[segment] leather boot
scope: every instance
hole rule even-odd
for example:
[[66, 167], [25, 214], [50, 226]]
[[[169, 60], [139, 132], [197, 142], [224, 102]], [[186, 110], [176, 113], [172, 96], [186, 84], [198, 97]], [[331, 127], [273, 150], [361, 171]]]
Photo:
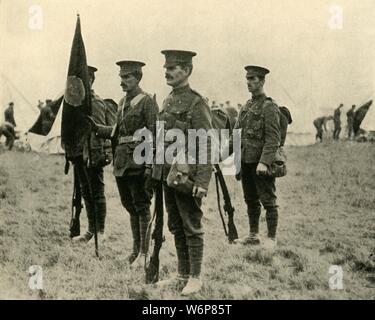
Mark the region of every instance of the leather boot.
[[190, 276], [195, 278], [199, 278], [201, 273], [201, 269], [203, 257], [203, 242], [201, 245], [193, 246], [189, 246], [188, 248], [190, 264]]
[[188, 278], [190, 273], [190, 264], [188, 248], [185, 244], [185, 246], [177, 247], [176, 246], [176, 251], [178, 263], [178, 274], [182, 276], [183, 277]]
[[266, 208], [266, 218], [268, 233], [268, 238], [275, 239], [276, 239], [276, 234], [278, 222], [278, 211], [277, 207]]
[[146, 253], [148, 249], [147, 247], [148, 243], [146, 243], [146, 234], [148, 225], [150, 221], [150, 215], [149, 211], [148, 211], [140, 215], [139, 216], [139, 220], [140, 240], [140, 250], [142, 254], [146, 254]]
[[140, 250], [140, 235], [139, 220], [139, 216], [137, 215], [130, 215], [130, 221], [132, 233], [133, 241], [133, 248], [132, 252], [128, 257], [129, 264], [131, 264], [135, 261], [139, 254]]
[[97, 202], [96, 206], [97, 214], [97, 222], [98, 232], [103, 233], [104, 233], [105, 229], [106, 208], [106, 203], [105, 198]]
[[189, 277], [188, 276], [177, 274], [179, 275], [163, 280], [159, 281], [156, 283], [157, 287], [162, 288], [169, 287], [173, 287], [177, 289], [178, 290], [180, 290], [185, 287], [189, 279]]
[[75, 242], [84, 243], [88, 243], [93, 237], [94, 239], [94, 234], [88, 231], [85, 234], [78, 236], [72, 238], [72, 241]]
[[203, 286], [203, 284], [200, 278], [194, 277], [189, 277], [189, 279], [186, 285], [183, 289], [180, 295], [187, 296], [200, 292]]
[[259, 223], [261, 211], [260, 205], [256, 205], [254, 206], [248, 207], [248, 215], [250, 231], [250, 235], [253, 234], [258, 234], [259, 232]]
[[235, 242], [236, 244], [249, 245], [259, 245], [260, 243], [259, 235], [254, 233], [250, 233], [250, 235], [239, 239], [236, 239]]

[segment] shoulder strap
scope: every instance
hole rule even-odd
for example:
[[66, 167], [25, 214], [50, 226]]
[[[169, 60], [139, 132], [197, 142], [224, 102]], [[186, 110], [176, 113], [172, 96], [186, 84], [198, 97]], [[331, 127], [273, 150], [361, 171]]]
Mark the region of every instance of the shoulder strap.
[[136, 106], [146, 95], [145, 93], [139, 93], [138, 95], [131, 100], [130, 105], [132, 107]]

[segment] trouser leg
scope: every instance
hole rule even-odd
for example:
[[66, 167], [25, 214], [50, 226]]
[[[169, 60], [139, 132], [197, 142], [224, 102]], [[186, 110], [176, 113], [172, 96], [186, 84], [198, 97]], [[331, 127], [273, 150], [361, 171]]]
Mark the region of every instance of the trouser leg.
[[271, 238], [275, 239], [276, 237], [278, 221], [278, 211], [277, 207], [269, 207], [267, 208], [266, 209], [266, 218], [268, 233], [268, 237]]
[[277, 198], [276, 193], [275, 178], [267, 176], [262, 176], [254, 175], [254, 179], [256, 183], [256, 187], [260, 200], [263, 206], [266, 210], [266, 218], [268, 234], [268, 238], [275, 238], [277, 229], [278, 220]]
[[85, 166], [82, 158], [80, 158], [75, 160], [74, 165], [76, 169], [79, 179], [82, 197], [83, 197], [85, 205], [88, 221], [88, 231], [93, 234], [95, 230], [95, 217], [93, 200], [92, 195], [91, 177], [88, 168]]
[[257, 191], [254, 177], [256, 169], [256, 164], [250, 164], [242, 163], [242, 179], [241, 179], [243, 191], [244, 196], [247, 207], [247, 211], [249, 223], [250, 234], [259, 234], [259, 222], [261, 211], [260, 203], [258, 193]]
[[148, 251], [146, 240], [146, 234], [148, 225], [150, 221], [150, 216], [151, 218], [150, 212], [151, 198], [152, 194], [146, 189], [146, 181], [143, 175], [132, 177], [131, 192], [134, 203], [134, 208], [135, 206], [136, 213], [139, 217], [140, 242], [140, 249], [142, 254], [144, 254]]
[[176, 201], [175, 190], [171, 188], [166, 185], [164, 185], [165, 202], [168, 215], [168, 227], [170, 231], [173, 235], [176, 249], [177, 259], [177, 269], [179, 276], [187, 278], [190, 274], [190, 261], [188, 248], [185, 233], [183, 228], [183, 224]]
[[97, 221], [97, 225], [99, 233], [104, 233], [105, 227], [105, 220], [107, 211], [106, 207], [105, 188], [104, 181], [103, 167], [95, 167], [88, 170], [90, 175], [92, 188], [93, 196], [95, 202], [95, 206]]
[[318, 133], [318, 136], [321, 142], [323, 141], [323, 129], [320, 129]]
[[132, 254], [136, 256], [139, 254], [141, 245], [140, 229], [139, 216], [137, 215], [130, 215], [130, 222], [132, 234], [133, 241]]
[[5, 130], [3, 133], [6, 138], [6, 140], [5, 144], [8, 148], [8, 150], [11, 150], [14, 144], [15, 138], [14, 134], [8, 130]]
[[135, 176], [127, 176], [115, 178], [120, 192], [121, 200], [123, 205], [131, 215], [131, 221], [133, 236], [133, 248], [140, 248], [137, 250], [144, 254], [147, 252], [146, 234], [148, 225], [150, 220], [150, 216], [151, 194], [146, 190], [145, 179], [142, 174]]
[[190, 272], [190, 276], [196, 278], [200, 278], [203, 260], [204, 240], [204, 234], [202, 222], [203, 213], [201, 209], [202, 200], [187, 194], [183, 194], [179, 192], [175, 192], [176, 202], [181, 219], [188, 249]]
[[140, 235], [140, 220], [135, 207], [134, 200], [132, 196], [131, 185], [132, 185], [132, 181], [130, 177], [116, 177], [116, 181], [121, 200], [122, 205], [128, 212], [130, 216], [130, 223], [132, 235], [133, 243], [132, 252], [129, 257], [129, 261], [133, 262], [138, 255], [140, 251], [140, 244], [141, 240]]

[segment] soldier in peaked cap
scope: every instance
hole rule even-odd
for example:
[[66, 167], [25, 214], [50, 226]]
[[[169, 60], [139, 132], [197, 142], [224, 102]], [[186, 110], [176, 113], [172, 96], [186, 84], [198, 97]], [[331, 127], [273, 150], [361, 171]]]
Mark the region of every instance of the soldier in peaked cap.
[[[201, 209], [202, 197], [206, 195], [211, 177], [212, 169], [210, 164], [200, 164], [198, 160], [196, 164], [188, 164], [188, 175], [193, 187], [184, 192], [167, 184], [167, 178], [172, 166], [165, 161], [160, 171], [157, 164], [153, 168], [160, 173], [159, 179], [163, 179], [163, 185], [168, 216], [168, 227], [174, 238], [178, 263], [178, 277], [158, 282], [160, 286], [173, 285], [183, 287], [182, 295], [190, 295], [202, 289], [202, 282], [200, 277], [203, 256], [204, 234], [201, 220], [203, 214]], [[163, 108], [159, 116], [161, 121], [165, 121], [165, 130], [179, 129], [184, 132], [186, 141], [188, 129], [199, 129], [208, 130], [212, 128], [210, 109], [205, 99], [198, 93], [191, 89], [188, 81], [193, 69], [192, 58], [197, 54], [191, 51], [171, 50], [164, 50], [165, 60], [164, 68], [167, 84], [172, 87], [172, 91], [163, 102]], [[210, 154], [210, 142], [207, 140], [207, 153]], [[203, 148], [196, 151], [196, 155], [204, 151]]]
[[241, 178], [245, 201], [247, 205], [247, 210], [250, 228], [250, 235], [237, 241], [242, 244], [256, 245], [261, 243], [258, 236], [259, 230], [259, 221], [261, 210], [261, 203], [266, 211], [266, 218], [268, 233], [268, 237], [264, 245], [268, 248], [273, 249], [276, 245], [276, 232], [278, 220], [278, 212], [276, 200], [276, 195], [275, 178], [271, 177], [267, 175], [268, 167], [273, 163], [276, 153], [281, 141], [280, 130], [280, 112], [278, 107], [273, 100], [265, 95], [263, 88], [265, 81], [265, 76], [269, 73], [268, 69], [257, 66], [245, 66], [248, 89], [252, 96], [241, 109], [236, 123], [235, 128], [242, 129], [241, 142]]
[[158, 112], [158, 108], [155, 97], [143, 91], [139, 85], [143, 75], [142, 68], [146, 64], [138, 61], [120, 61], [116, 63], [120, 68], [121, 87], [126, 94], [120, 101], [117, 116], [117, 120], [114, 127], [106, 126], [96, 126], [97, 136], [111, 138], [115, 141], [114, 172], [118, 189], [123, 207], [127, 210], [130, 215], [130, 221], [133, 239], [133, 248], [131, 253], [128, 257], [129, 263], [142, 262], [146, 253], [146, 233], [148, 224], [150, 220], [150, 209], [152, 193], [147, 187], [146, 181], [151, 172], [151, 165], [142, 164], [136, 163], [133, 157], [133, 151], [142, 141], [133, 139], [134, 134], [138, 129], [146, 128], [155, 134], [156, 123]]
[[[95, 214], [98, 228], [98, 234], [102, 240], [104, 239], [106, 208], [105, 188], [104, 179], [104, 172], [103, 167], [109, 164], [112, 160], [111, 151], [111, 141], [103, 138], [98, 138], [94, 132], [90, 136], [91, 159], [91, 163], [88, 163], [89, 153], [89, 146], [87, 142], [84, 146], [82, 158], [79, 158], [74, 164], [78, 174], [83, 198], [84, 198], [88, 221], [88, 229], [86, 233], [82, 235], [73, 238], [73, 242], [81, 242], [85, 243], [93, 239], [95, 218]], [[98, 69], [88, 65], [89, 82], [91, 87], [92, 119], [98, 124], [106, 126], [113, 125], [113, 118], [112, 111], [107, 105], [94, 91], [92, 87], [95, 80], [95, 73]], [[85, 176], [89, 178], [95, 203], [96, 213], [94, 213], [90, 199], [90, 191], [86, 181]]]

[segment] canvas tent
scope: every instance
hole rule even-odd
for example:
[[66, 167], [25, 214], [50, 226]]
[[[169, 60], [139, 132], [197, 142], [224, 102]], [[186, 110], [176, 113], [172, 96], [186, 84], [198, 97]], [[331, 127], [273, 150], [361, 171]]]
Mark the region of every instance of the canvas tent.
[[290, 111], [293, 121], [288, 127], [288, 132], [286, 138], [285, 145], [290, 146], [303, 146], [313, 144], [315, 141], [315, 137], [313, 124], [314, 116], [320, 112], [313, 101], [307, 96], [299, 101], [296, 100], [288, 91], [281, 82], [279, 82], [274, 79], [274, 84], [267, 89], [269, 93], [279, 106], [286, 106]]
[[1, 103], [0, 112], [0, 122], [4, 122], [4, 111], [8, 106], [10, 102], [14, 102], [14, 115], [17, 126], [14, 128], [24, 134], [28, 130], [39, 113], [39, 109], [30, 102], [23, 94], [20, 90], [13, 82], [13, 81], [3, 74], [0, 74], [0, 105]]
[[375, 131], [375, 113], [374, 104], [372, 104], [368, 109], [368, 110], [360, 126], [360, 128], [366, 131], [367, 132]]

